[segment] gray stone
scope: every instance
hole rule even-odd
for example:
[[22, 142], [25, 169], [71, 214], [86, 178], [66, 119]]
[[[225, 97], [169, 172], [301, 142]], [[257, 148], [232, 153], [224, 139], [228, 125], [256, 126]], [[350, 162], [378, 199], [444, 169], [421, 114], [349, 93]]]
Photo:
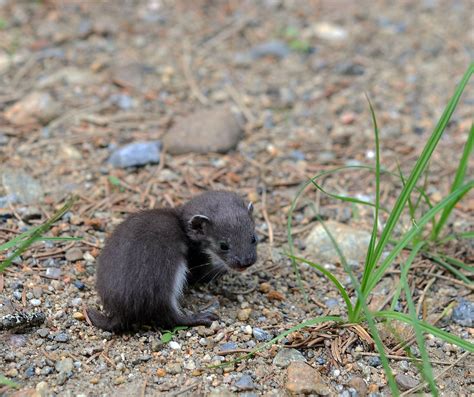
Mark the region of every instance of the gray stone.
[[83, 259], [83, 253], [80, 248], [75, 247], [70, 249], [66, 252], [65, 257], [67, 261], [74, 262]]
[[367, 385], [364, 379], [360, 377], [356, 376], [353, 376], [347, 384], [357, 392], [357, 396], [364, 397], [367, 395], [368, 389]]
[[41, 300], [39, 299], [34, 298], [36, 299], [31, 299], [30, 302], [31, 305], [37, 307], [41, 305]]
[[[347, 261], [351, 266], [355, 263], [360, 263], [364, 261], [370, 239], [370, 233], [333, 221], [329, 221], [324, 224], [333, 236]], [[306, 240], [306, 254], [309, 258], [317, 261], [320, 263], [340, 263], [340, 258], [331, 240], [322, 225], [319, 222], [310, 233]]]
[[288, 368], [287, 373], [287, 382], [285, 386], [286, 390], [293, 394], [315, 394], [325, 396], [331, 394], [331, 391], [322, 378], [319, 372], [308, 364], [301, 362], [292, 362]]
[[221, 348], [218, 350], [225, 352], [225, 351], [229, 351], [238, 349], [238, 345], [234, 342], [227, 342], [222, 344], [218, 347]]
[[410, 390], [411, 389], [415, 387], [419, 384], [419, 381], [411, 376], [400, 373], [401, 374], [397, 374], [395, 378], [396, 382], [402, 391]]
[[256, 327], [254, 328], [253, 328], [252, 332], [255, 339], [260, 342], [264, 342], [268, 341], [273, 338], [272, 337], [268, 332], [262, 329]]
[[114, 151], [108, 160], [114, 167], [127, 168], [127, 167], [142, 166], [148, 164], [159, 163], [160, 159], [161, 141], [139, 141], [124, 146]]
[[290, 52], [290, 50], [286, 43], [278, 40], [273, 40], [266, 42], [262, 43], [254, 47], [250, 51], [250, 55], [253, 59], [257, 59], [268, 56], [272, 56], [278, 58], [285, 58]]
[[44, 125], [61, 114], [62, 108], [61, 104], [54, 99], [48, 92], [32, 92], [5, 110], [4, 117], [11, 123], [15, 125], [25, 125], [39, 123]]
[[273, 359], [273, 365], [281, 368], [285, 368], [289, 366], [291, 362], [305, 362], [306, 360], [304, 356], [297, 350], [292, 348], [282, 348]]
[[453, 310], [452, 315], [452, 320], [458, 324], [462, 326], [469, 327], [474, 327], [474, 304], [471, 302], [461, 298], [458, 304]]
[[9, 168], [1, 170], [1, 182], [8, 196], [18, 202], [25, 204], [31, 204], [36, 203], [43, 197], [43, 190], [39, 182], [37, 181], [24, 171], [20, 169], [10, 169]]
[[50, 268], [47, 268], [45, 274], [47, 278], [54, 279], [59, 279], [61, 275], [61, 269], [52, 267], [48, 267]]
[[54, 338], [54, 339], [56, 342], [65, 343], [69, 341], [69, 335], [65, 333], [58, 333]]
[[49, 334], [50, 333], [49, 329], [45, 328], [41, 328], [36, 331], [36, 333], [42, 338], [46, 338]]
[[245, 391], [252, 390], [255, 388], [255, 384], [254, 384], [251, 376], [249, 375], [242, 375], [239, 380], [236, 381], [235, 386], [240, 390]]
[[209, 109], [201, 110], [180, 119], [174, 125], [163, 138], [163, 142], [170, 154], [199, 153], [207, 153], [212, 152], [225, 153], [235, 148], [242, 137], [242, 129], [237, 119], [227, 106], [222, 106]]
[[63, 372], [68, 374], [72, 372], [74, 367], [73, 360], [70, 358], [65, 358], [55, 363], [55, 368], [58, 373], [62, 373]]

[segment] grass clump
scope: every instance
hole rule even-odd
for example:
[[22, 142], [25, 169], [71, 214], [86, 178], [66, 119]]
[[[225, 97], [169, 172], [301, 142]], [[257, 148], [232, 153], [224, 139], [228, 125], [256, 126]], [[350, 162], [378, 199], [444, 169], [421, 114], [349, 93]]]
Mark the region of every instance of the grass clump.
[[[382, 362], [391, 392], [395, 397], [399, 393], [377, 325], [381, 321], [387, 323], [387, 328], [392, 329], [389, 322], [394, 321], [405, 323], [413, 329], [421, 358], [420, 372], [433, 395], [438, 395], [436, 384], [428, 353], [425, 346], [425, 334], [430, 334], [460, 347], [468, 352], [474, 352], [474, 345], [419, 318], [414, 303], [407, 279], [413, 261], [420, 254], [429, 255], [449, 270], [462, 277], [466, 283], [473, 283], [463, 272], [474, 273], [473, 267], [442, 254], [430, 254], [431, 249], [448, 241], [460, 238], [473, 238], [473, 233], [443, 235], [448, 220], [455, 206], [474, 186], [474, 180], [465, 180], [468, 161], [474, 145], [474, 125], [471, 129], [460, 160], [455, 177], [448, 195], [435, 204], [431, 203], [425, 191], [427, 183], [427, 167], [434, 151], [451, 117], [470, 78], [474, 72], [474, 64], [470, 64], [408, 177], [404, 177], [401, 172], [394, 175], [402, 180], [402, 189], [392, 209], [389, 211], [380, 204], [380, 184], [381, 176], [388, 172], [381, 166], [379, 132], [375, 113], [369, 100], [369, 105], [374, 128], [375, 144], [375, 167], [365, 166], [348, 166], [322, 172], [311, 179], [302, 186], [293, 201], [289, 212], [287, 228], [290, 251], [288, 255], [291, 259], [298, 281], [302, 287], [298, 263], [305, 263], [317, 270], [333, 284], [340, 294], [346, 306], [346, 316], [320, 316], [304, 322], [292, 328], [254, 350], [250, 355], [277, 342], [294, 331], [325, 322], [333, 322], [337, 324], [366, 324]], [[333, 274], [321, 265], [295, 255], [292, 236], [292, 217], [299, 198], [310, 185], [332, 198], [355, 204], [367, 205], [373, 208], [374, 218], [370, 242], [366, 253], [363, 271], [360, 279], [353, 273], [336, 241], [322, 220], [318, 218], [332, 242], [337, 252], [344, 269], [351, 281], [350, 290]], [[327, 193], [318, 183], [319, 178], [347, 170], [369, 170], [375, 174], [375, 204], [354, 198]], [[371, 294], [402, 251], [407, 249], [411, 251], [407, 260], [400, 264], [401, 270], [400, 285], [394, 296], [390, 310], [382, 311], [371, 311], [368, 306]], [[403, 233], [396, 232], [402, 213], [408, 209], [412, 222], [411, 227]], [[407, 313], [394, 311], [395, 304], [403, 293], [407, 306]], [[382, 229], [378, 234], [379, 217], [382, 212], [388, 214]], [[428, 209], [416, 220], [417, 211], [423, 201]], [[424, 229], [431, 223], [431, 231], [427, 234]], [[414, 194], [418, 194], [417, 200], [411, 200]], [[408, 355], [412, 354], [405, 343]], [[420, 188], [420, 181], [424, 182]]]

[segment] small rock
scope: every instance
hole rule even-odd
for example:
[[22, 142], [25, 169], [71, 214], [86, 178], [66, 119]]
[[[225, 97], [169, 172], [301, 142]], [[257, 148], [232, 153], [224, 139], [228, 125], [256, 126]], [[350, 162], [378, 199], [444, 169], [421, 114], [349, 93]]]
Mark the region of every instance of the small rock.
[[31, 299], [30, 302], [31, 305], [37, 307], [41, 305], [41, 300], [39, 299]]
[[369, 365], [373, 367], [378, 367], [382, 365], [382, 363], [380, 357], [376, 356], [372, 357], [371, 357], [367, 360]]
[[[370, 239], [370, 233], [363, 230], [353, 228], [344, 224], [333, 221], [328, 221], [324, 224], [328, 228], [348, 262], [356, 263], [364, 261]], [[310, 233], [306, 240], [306, 252], [308, 256], [320, 262], [340, 263], [340, 258], [330, 238], [321, 224], [317, 224]]]
[[24, 171], [20, 169], [11, 169], [7, 168], [2, 170], [2, 176], [1, 181], [6, 193], [20, 203], [27, 204], [37, 203], [43, 195], [43, 190], [40, 184], [28, 174]]
[[120, 64], [113, 66], [111, 72], [113, 82], [118, 85], [123, 87], [134, 88], [138, 90], [143, 89], [145, 82], [147, 74], [154, 72], [154, 69], [144, 64], [137, 62], [130, 62], [132, 63], [124, 64], [120, 65]]
[[287, 372], [287, 382], [285, 387], [290, 393], [297, 394], [315, 394], [324, 396], [332, 394], [329, 388], [324, 382], [319, 372], [306, 363], [300, 362], [292, 362], [289, 366]]
[[79, 321], [84, 321], [85, 319], [85, 317], [83, 313], [81, 312], [76, 312], [74, 313], [73, 314], [73, 318]]
[[78, 280], [75, 280], [73, 283], [76, 288], [80, 290], [83, 290], [85, 288], [85, 284]]
[[272, 337], [269, 333], [262, 329], [254, 327], [252, 331], [255, 339], [260, 342], [264, 342], [268, 341], [272, 339]]
[[395, 378], [396, 382], [402, 391], [405, 391], [413, 388], [417, 386], [418, 386], [419, 382], [418, 380], [410, 376], [400, 373], [401, 374], [397, 374]]
[[60, 278], [62, 271], [61, 273], [61, 269], [57, 268], [55, 268], [49, 267], [51, 268], [47, 268], [45, 273], [46, 277], [52, 279], [56, 279], [56, 280]]
[[75, 262], [83, 259], [83, 254], [82, 250], [76, 247], [75, 247], [68, 250], [65, 255], [66, 260], [70, 262]]
[[290, 154], [290, 156], [293, 160], [298, 161], [304, 161], [305, 159], [305, 155], [302, 151], [298, 150], [293, 150]]
[[31, 366], [32, 367], [28, 367], [25, 371], [25, 376], [28, 378], [33, 377], [35, 374], [35, 367]]
[[162, 377], [166, 376], [167, 373], [165, 369], [161, 368], [158, 368], [156, 372], [156, 374], [158, 377]]
[[458, 324], [462, 326], [469, 327], [474, 327], [474, 304], [471, 302], [461, 298], [458, 304], [453, 310], [452, 315], [452, 320]]
[[239, 380], [236, 381], [235, 386], [240, 390], [245, 391], [252, 390], [255, 388], [255, 384], [254, 384], [252, 379], [250, 375], [242, 375]]
[[37, 393], [39, 394], [39, 397], [48, 397], [52, 395], [53, 393], [49, 390], [49, 386], [46, 381], [42, 381], [37, 384], [35, 388]]
[[36, 331], [36, 333], [42, 338], [46, 338], [49, 334], [50, 333], [49, 329], [45, 328], [41, 328]]
[[6, 372], [5, 375], [8, 377], [13, 378], [17, 376], [18, 376], [18, 370], [16, 368], [12, 368]]
[[290, 50], [286, 43], [278, 40], [274, 40], [262, 43], [254, 47], [250, 51], [250, 57], [255, 60], [264, 57], [271, 56], [277, 58], [285, 58], [290, 52]]
[[201, 110], [178, 120], [175, 124], [164, 137], [163, 141], [167, 149], [170, 154], [199, 153], [207, 153], [212, 152], [225, 153], [235, 148], [242, 137], [242, 129], [234, 115], [227, 106], [221, 106], [210, 109]]
[[65, 358], [61, 360], [56, 362], [55, 367], [56, 371], [59, 373], [63, 372], [68, 374], [72, 372], [74, 367], [73, 362], [74, 361], [70, 358]]
[[363, 397], [367, 395], [368, 391], [367, 385], [364, 379], [360, 378], [362, 377], [353, 376], [348, 383], [348, 386], [351, 387], [357, 391], [358, 395], [358, 396]]
[[235, 342], [228, 342], [224, 343], [219, 346], [219, 350], [223, 352], [228, 351], [235, 350], [239, 347], [238, 346]]
[[264, 282], [259, 285], [259, 291], [263, 293], [268, 293], [270, 290], [271, 289], [271, 285], [268, 283]]
[[336, 64], [333, 69], [335, 73], [342, 75], [352, 76], [356, 76], [363, 75], [365, 72], [365, 68], [361, 65], [356, 63], [350, 62], [342, 62], [337, 64]]
[[75, 298], [71, 300], [71, 305], [77, 307], [77, 306], [81, 306], [82, 302], [82, 298], [78, 297], [79, 298]]
[[281, 368], [285, 368], [289, 366], [291, 362], [305, 362], [306, 360], [304, 356], [297, 350], [292, 348], [282, 348], [273, 359], [273, 365]]
[[340, 304], [338, 300], [333, 298], [330, 298], [325, 301], [325, 305], [330, 309], [332, 309], [339, 306]]
[[24, 125], [36, 123], [45, 124], [60, 115], [62, 109], [60, 103], [53, 99], [53, 98], [49, 93], [43, 92], [33, 92], [28, 95], [5, 110], [4, 117], [11, 123], [17, 125]]
[[237, 314], [237, 318], [241, 321], [247, 321], [249, 318], [252, 311], [252, 309], [250, 308], [247, 308], [239, 310]]
[[60, 333], [56, 335], [55, 335], [54, 339], [56, 342], [65, 343], [69, 341], [69, 335], [65, 333]]
[[167, 369], [170, 374], [178, 374], [182, 372], [182, 366], [178, 363], [172, 363], [168, 365]]
[[341, 41], [345, 40], [348, 36], [348, 32], [341, 27], [327, 22], [323, 22], [315, 25], [314, 30], [315, 35], [319, 38], [330, 41]]
[[163, 345], [163, 341], [162, 343], [161, 340], [157, 339], [153, 339], [151, 343], [151, 349], [153, 352], [157, 352], [160, 351]]
[[160, 159], [161, 141], [139, 141], [124, 146], [114, 151], [108, 160], [114, 167], [127, 168], [127, 167], [142, 166], [148, 164], [154, 164], [159, 163]]
[[170, 341], [168, 345], [169, 345], [170, 348], [174, 350], [178, 350], [181, 349], [181, 345], [178, 343], [174, 341]]
[[244, 328], [244, 334], [248, 335], [252, 335], [252, 327], [250, 325], [246, 325]]
[[27, 342], [27, 338], [23, 335], [17, 334], [13, 334], [9, 336], [8, 340], [8, 344], [14, 348], [19, 348], [25, 346]]

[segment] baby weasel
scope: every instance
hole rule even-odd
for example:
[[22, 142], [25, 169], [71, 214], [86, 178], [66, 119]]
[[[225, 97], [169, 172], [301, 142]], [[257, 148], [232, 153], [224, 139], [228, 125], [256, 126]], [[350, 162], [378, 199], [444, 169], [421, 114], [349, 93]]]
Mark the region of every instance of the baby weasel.
[[178, 208], [145, 210], [132, 215], [119, 225], [108, 239], [98, 259], [96, 288], [103, 304], [105, 314], [90, 308], [86, 312], [95, 326], [108, 331], [119, 332], [129, 329], [133, 324], [152, 324], [164, 327], [208, 325], [219, 318], [211, 312], [188, 314], [183, 312], [180, 302], [186, 283], [210, 281], [230, 269], [242, 271], [257, 261], [257, 239], [253, 217], [253, 205], [245, 201], [235, 193], [223, 191], [209, 191], [194, 198]]

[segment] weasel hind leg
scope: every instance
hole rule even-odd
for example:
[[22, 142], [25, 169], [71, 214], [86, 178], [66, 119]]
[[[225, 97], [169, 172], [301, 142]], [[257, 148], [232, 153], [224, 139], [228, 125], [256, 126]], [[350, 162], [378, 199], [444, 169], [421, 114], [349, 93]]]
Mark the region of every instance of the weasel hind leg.
[[87, 308], [87, 314], [94, 326], [95, 326], [106, 331], [113, 332], [117, 332], [122, 330], [123, 326], [122, 322], [119, 318], [115, 317], [110, 317], [106, 315], [95, 309]]

